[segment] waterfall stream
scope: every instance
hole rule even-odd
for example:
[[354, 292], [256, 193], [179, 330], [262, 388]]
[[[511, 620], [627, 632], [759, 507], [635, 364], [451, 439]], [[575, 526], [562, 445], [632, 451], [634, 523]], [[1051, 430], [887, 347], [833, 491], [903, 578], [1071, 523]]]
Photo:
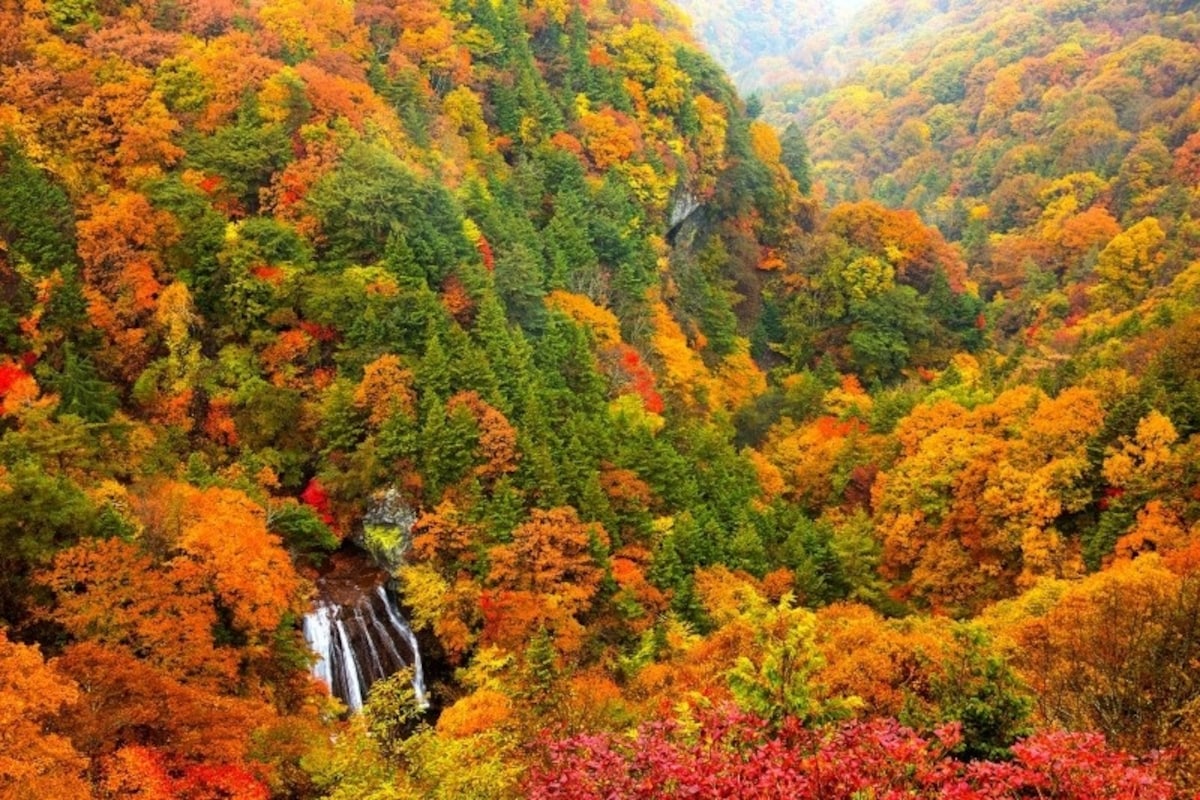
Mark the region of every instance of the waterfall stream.
[[331, 573], [318, 579], [319, 598], [313, 611], [306, 615], [303, 622], [303, 633], [309, 645], [319, 658], [312, 668], [314, 676], [327, 684], [333, 694], [355, 711], [361, 709], [371, 685], [406, 667], [411, 667], [413, 687], [418, 704], [423, 708], [428, 705], [421, 657], [417, 641], [386, 585], [387, 575], [372, 566], [364, 566], [361, 559], [345, 556], [336, 562]]

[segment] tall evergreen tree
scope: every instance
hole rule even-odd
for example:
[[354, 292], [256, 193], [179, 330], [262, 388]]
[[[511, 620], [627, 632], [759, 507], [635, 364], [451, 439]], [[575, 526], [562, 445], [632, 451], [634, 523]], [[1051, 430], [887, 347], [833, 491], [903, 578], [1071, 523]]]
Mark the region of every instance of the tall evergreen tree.
[[804, 132], [794, 121], [785, 130], [780, 142], [782, 148], [781, 161], [797, 183], [802, 194], [809, 195], [812, 189], [811, 166], [809, 152]]
[[109, 419], [118, 406], [118, 398], [112, 387], [99, 378], [91, 361], [85, 356], [77, 354], [76, 350], [69, 341], [64, 347], [64, 365], [55, 387], [60, 395], [58, 410], [59, 414], [72, 414], [90, 422], [102, 422]]
[[61, 187], [49, 177], [47, 173], [32, 162], [14, 140], [10, 139], [0, 145], [0, 240], [6, 242], [11, 255], [28, 262], [39, 274], [46, 274], [55, 269], [69, 267], [76, 261], [74, 216], [69, 199]]

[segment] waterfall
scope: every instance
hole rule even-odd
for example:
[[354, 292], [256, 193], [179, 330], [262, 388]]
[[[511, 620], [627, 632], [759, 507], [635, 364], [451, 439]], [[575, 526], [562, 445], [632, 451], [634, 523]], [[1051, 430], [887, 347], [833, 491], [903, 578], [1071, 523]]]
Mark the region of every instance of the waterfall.
[[372, 590], [364, 589], [352, 598], [324, 599], [304, 618], [303, 633], [309, 645], [319, 658], [312, 668], [314, 676], [326, 683], [334, 694], [352, 710], [360, 710], [372, 684], [408, 666], [413, 670], [413, 691], [421, 708], [428, 707], [422, 663], [416, 638], [404, 619], [392, 596], [381, 583]]
[[419, 705], [425, 709], [429, 704], [425, 690], [423, 668], [418, 645], [415, 635], [395, 610], [394, 603], [387, 602], [386, 591], [384, 587], [380, 586], [377, 591], [384, 599], [384, 605], [393, 624], [393, 628], [400, 631], [414, 656], [412, 664], [413, 670], [413, 683], [415, 695]]
[[[359, 662], [355, 655], [347, 630], [342, 619], [335, 619], [335, 626], [339, 648], [330, 652], [332, 671], [341, 680], [335, 680], [334, 686], [343, 689], [343, 698], [352, 710], [359, 710], [363, 704], [363, 699], [360, 678]], [[334, 619], [331, 613], [328, 618]]]

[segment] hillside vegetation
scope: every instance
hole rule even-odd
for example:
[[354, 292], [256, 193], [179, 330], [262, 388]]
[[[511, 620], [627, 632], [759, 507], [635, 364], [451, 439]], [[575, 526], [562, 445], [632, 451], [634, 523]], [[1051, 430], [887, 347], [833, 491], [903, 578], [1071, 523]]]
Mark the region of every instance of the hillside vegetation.
[[[0, 665], [0, 798], [273, 798], [947, 797], [1174, 798], [1200, 786], [1200, 451], [1200, 296], [1196, 21], [1186, 3], [950, 4], [939, 36], [827, 93], [795, 98], [799, 123], [777, 133], [690, 38], [681, 12], [648, 0], [439, 0], [294, 2], [45, 0], [0, 9]], [[394, 581], [425, 652], [433, 706], [421, 708], [404, 673], [374, 685], [363, 713], [350, 715], [317, 679], [299, 625], [330, 556], [351, 541], [389, 555], [412, 537]], [[382, 497], [416, 517], [410, 532], [377, 523]]]
[[850, 52], [839, 44], [840, 34], [857, 9], [867, 4], [865, 0], [761, 0], [752, 3], [739, 0], [680, 0], [677, 4], [685, 13], [693, 33], [728, 71], [738, 87], [744, 91], [770, 90], [781, 85], [804, 84], [841, 77], [854, 56], [861, 56], [861, 51]]

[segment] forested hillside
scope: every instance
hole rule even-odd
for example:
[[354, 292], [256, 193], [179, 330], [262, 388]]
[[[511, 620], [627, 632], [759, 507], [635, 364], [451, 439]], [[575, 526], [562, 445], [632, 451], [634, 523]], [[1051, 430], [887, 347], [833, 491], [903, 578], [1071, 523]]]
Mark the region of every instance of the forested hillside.
[[[812, 149], [814, 182], [834, 209], [875, 204], [920, 214], [963, 254], [969, 282], [977, 288], [999, 367], [1008, 385], [1034, 384], [1052, 394], [1087, 386], [1114, 396], [1121, 421], [1108, 414], [1105, 424], [1127, 436], [1154, 411], [1163, 414], [1181, 442], [1200, 429], [1196, 409], [1196, 373], [1189, 357], [1197, 324], [1195, 282], [1200, 234], [1196, 226], [1200, 111], [1200, 21], [1190, 3], [1044, 3], [1028, 5], [954, 3], [926, 29], [904, 29], [911, 43], [824, 94], [803, 102], [793, 121]], [[1088, 565], [1097, 567], [1126, 528], [1105, 513], [1081, 527]], [[1109, 484], [1103, 491], [1121, 497], [1122, 487]]]
[[[736, 797], [1175, 798], [1200, 788], [1200, 438], [1200, 297], [1196, 13], [1181, 3], [952, 4], [953, 30], [810, 101], [781, 133], [758, 117], [688, 34], [682, 12], [652, 0], [255, 0], [50, 0], [0, 7], [0, 682], [0, 799], [532, 798]], [[353, 714], [323, 684], [336, 669], [313, 654], [312, 613], [362, 570], [387, 570], [383, 606], [327, 622], [339, 642], [384, 666], [373, 635], [393, 591], [418, 640], [425, 667], [375, 682]]]
[[686, 13], [692, 32], [728, 71], [742, 91], [771, 90], [782, 85], [806, 85], [840, 78], [863, 52], [857, 49], [853, 51], [840, 46], [841, 35], [857, 9], [867, 4], [865, 0], [761, 0], [754, 2], [735, 0], [678, 0], [677, 5]]

